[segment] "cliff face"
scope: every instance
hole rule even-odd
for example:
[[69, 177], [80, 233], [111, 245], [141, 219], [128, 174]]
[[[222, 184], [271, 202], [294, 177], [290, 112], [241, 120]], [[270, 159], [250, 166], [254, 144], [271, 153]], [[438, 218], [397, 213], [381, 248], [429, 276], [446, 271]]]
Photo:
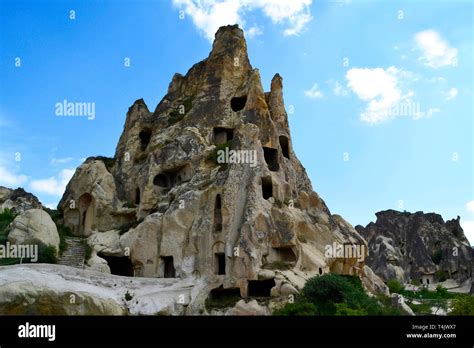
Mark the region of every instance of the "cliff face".
[[364, 276], [364, 261], [355, 257], [325, 257], [326, 246], [336, 244], [366, 245], [364, 240], [351, 225], [338, 216], [332, 215], [323, 200], [312, 189], [309, 178], [293, 150], [282, 93], [282, 79], [278, 74], [272, 79], [270, 92], [265, 93], [261, 84], [259, 72], [250, 65], [243, 33], [236, 25], [219, 28], [209, 57], [194, 65], [185, 76], [175, 74], [165, 96], [152, 113], [141, 99], [137, 101], [128, 110], [124, 128], [113, 159], [90, 158], [76, 170], [59, 205], [64, 215], [64, 221], [77, 235], [87, 236], [97, 255], [113, 263], [115, 258], [129, 263], [126, 274], [136, 276], [193, 278], [203, 291], [196, 293], [194, 301], [197, 307], [213, 288], [235, 289], [243, 296], [261, 293], [276, 296], [297, 291], [309, 277], [331, 271]]
[[459, 217], [445, 222], [439, 214], [418, 212], [414, 213], [400, 212], [393, 210], [388, 210], [376, 213], [377, 219], [375, 223], [371, 222], [366, 227], [356, 226], [356, 230], [367, 239], [369, 246], [369, 255], [366, 262], [374, 271], [378, 275], [386, 281], [395, 278], [401, 281], [408, 282], [412, 280], [419, 280], [425, 284], [449, 278], [455, 279], [460, 282], [472, 277], [473, 252], [459, 222]]

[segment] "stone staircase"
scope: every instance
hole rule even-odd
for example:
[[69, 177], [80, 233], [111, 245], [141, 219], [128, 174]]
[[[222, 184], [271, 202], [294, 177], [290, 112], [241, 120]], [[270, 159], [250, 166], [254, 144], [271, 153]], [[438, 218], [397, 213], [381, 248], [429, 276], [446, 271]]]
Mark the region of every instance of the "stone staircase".
[[58, 264], [77, 268], [82, 269], [84, 268], [85, 256], [85, 247], [83, 239], [75, 237], [66, 237], [65, 239], [68, 246], [66, 250], [63, 253], [58, 262]]

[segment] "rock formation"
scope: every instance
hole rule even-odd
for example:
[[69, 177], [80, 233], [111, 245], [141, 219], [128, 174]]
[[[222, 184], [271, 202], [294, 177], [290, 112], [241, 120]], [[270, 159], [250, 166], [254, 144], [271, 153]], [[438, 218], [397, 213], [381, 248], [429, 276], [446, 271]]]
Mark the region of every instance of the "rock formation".
[[25, 264], [19, 265], [0, 267], [0, 315], [7, 315], [157, 315], [184, 314], [190, 298], [190, 294], [193, 287], [189, 280], [132, 278], [122, 277], [90, 271], [80, 270], [65, 266], [45, 264]]
[[[143, 100], [137, 100], [128, 110], [123, 132], [117, 145], [114, 158], [90, 157], [78, 168], [69, 183], [58, 207], [63, 213], [64, 223], [78, 236], [88, 237], [88, 242], [94, 249], [92, 267], [103, 269], [103, 260], [107, 261], [112, 273], [130, 276], [191, 279], [200, 286], [192, 294], [189, 312], [194, 313], [202, 309], [205, 300], [212, 291], [237, 292], [242, 296], [286, 296], [297, 291], [309, 277], [329, 272], [365, 276], [363, 257], [327, 257], [325, 246], [347, 244], [366, 245], [364, 240], [351, 225], [339, 216], [331, 214], [323, 200], [313, 191], [309, 178], [293, 150], [283, 98], [281, 78], [277, 73], [272, 80], [270, 91], [264, 93], [258, 70], [251, 67], [242, 30], [235, 25], [219, 28], [211, 52], [206, 59], [194, 65], [185, 75], [175, 74], [166, 94], [154, 111], [149, 111]], [[376, 277], [373, 273], [367, 282], [371, 284]]]
[[10, 231], [8, 235], [8, 241], [13, 244], [24, 245], [29, 245], [34, 244], [36, 245], [53, 246], [58, 252], [60, 240], [56, 225], [48, 213], [40, 209], [30, 209], [17, 216], [10, 225]]
[[32, 209], [42, 209], [42, 205], [36, 196], [32, 194], [27, 192], [22, 188], [12, 189], [0, 186], [0, 212], [2, 212], [6, 209], [11, 209], [14, 214], [20, 214], [27, 210]]
[[387, 210], [376, 213], [377, 219], [375, 223], [371, 222], [365, 228], [359, 225], [356, 229], [367, 241], [369, 245], [369, 255], [366, 262], [378, 276], [387, 281], [391, 279], [397, 279], [402, 282], [410, 282], [414, 281], [427, 284], [451, 278], [462, 282], [472, 277], [474, 254], [459, 222], [459, 217], [445, 222], [439, 214], [418, 212], [414, 213], [400, 212], [393, 210]]

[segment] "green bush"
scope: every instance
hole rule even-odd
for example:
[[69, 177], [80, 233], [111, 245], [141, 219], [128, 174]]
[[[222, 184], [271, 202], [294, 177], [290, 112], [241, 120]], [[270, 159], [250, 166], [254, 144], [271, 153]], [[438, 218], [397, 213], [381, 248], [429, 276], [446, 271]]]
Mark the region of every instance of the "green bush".
[[57, 228], [60, 240], [59, 249], [59, 253], [61, 256], [66, 249], [67, 249], [68, 245], [66, 241], [66, 237], [69, 236], [73, 236], [71, 231], [70, 228], [63, 225], [57, 225]]
[[47, 246], [40, 244], [38, 248], [38, 258], [37, 263], [47, 263], [56, 264], [58, 260], [57, 259], [57, 251], [55, 247], [51, 246]]
[[336, 307], [336, 311], [335, 315], [338, 316], [365, 316], [368, 314], [366, 310], [361, 308], [355, 309], [349, 308], [346, 303], [336, 303], [335, 306]]
[[127, 290], [124, 296], [124, 297], [127, 302], [133, 299], [134, 295], [132, 294]]
[[453, 299], [452, 307], [452, 311], [447, 315], [458, 315], [462, 316], [467, 315], [471, 316], [474, 315], [474, 296], [465, 294], [467, 295], [463, 295], [459, 296], [454, 300]]
[[[107, 170], [110, 172], [114, 166], [117, 159], [104, 156], [95, 156], [91, 159], [98, 160], [99, 160], [103, 162]], [[90, 159], [91, 157], [89, 157], [86, 161]]]
[[9, 228], [10, 223], [15, 219], [16, 215], [10, 209], [6, 208], [0, 214], [0, 244], [6, 244], [7, 238], [8, 238]]
[[275, 270], [285, 270], [290, 268], [290, 266], [286, 263], [283, 261], [274, 261], [274, 262], [267, 264], [263, 267], [266, 269]]
[[223, 144], [216, 145], [215, 149], [208, 155], [207, 159], [210, 160], [219, 165], [224, 165], [228, 163], [218, 163], [218, 154], [220, 150], [225, 150], [227, 147], [230, 150], [232, 143], [232, 142], [230, 139], [229, 141]]
[[299, 301], [294, 303], [289, 303], [284, 307], [273, 312], [273, 315], [286, 316], [311, 316], [315, 315], [317, 310], [315, 305], [307, 301]]
[[425, 315], [427, 314], [431, 314], [431, 306], [430, 304], [425, 302], [418, 304], [414, 304], [410, 302], [408, 305], [413, 311], [416, 314], [421, 314]]
[[438, 282], [443, 282], [448, 279], [448, 275], [446, 271], [440, 270], [439, 270], [435, 272], [435, 276]]
[[404, 285], [400, 283], [397, 279], [392, 279], [387, 282], [387, 283], [390, 293], [395, 293], [402, 294], [402, 293], [404, 289]]
[[346, 316], [363, 315], [399, 315], [403, 314], [401, 310], [391, 306], [390, 299], [386, 296], [370, 297], [366, 294], [358, 277], [352, 276], [344, 276], [330, 273], [324, 275], [312, 278], [308, 280], [294, 304], [288, 304], [283, 308], [273, 313], [276, 315], [312, 315], [342, 315]]
[[93, 248], [88, 244], [87, 244], [86, 240], [84, 240], [85, 248], [85, 262], [91, 258], [93, 252]]
[[43, 207], [43, 210], [48, 213], [53, 221], [57, 224], [57, 221], [62, 218], [62, 212], [56, 209], [52, 209], [45, 207]]
[[[168, 126], [170, 126], [182, 120], [188, 112], [192, 107], [192, 103], [194, 99], [194, 95], [183, 99], [180, 103], [179, 101], [177, 109], [172, 111], [168, 119]], [[184, 106], [184, 113], [180, 113], [179, 111], [181, 106]]]

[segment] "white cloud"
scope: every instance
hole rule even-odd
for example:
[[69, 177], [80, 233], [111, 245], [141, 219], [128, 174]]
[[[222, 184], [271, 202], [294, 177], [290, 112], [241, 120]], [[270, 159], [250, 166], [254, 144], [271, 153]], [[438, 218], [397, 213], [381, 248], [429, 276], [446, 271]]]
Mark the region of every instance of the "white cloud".
[[433, 83], [442, 83], [446, 82], [446, 79], [444, 77], [438, 76], [436, 77], [434, 77], [427, 79], [428, 82]]
[[263, 34], [263, 30], [259, 26], [255, 25], [247, 30], [246, 33], [248, 37], [252, 38]]
[[76, 169], [63, 169], [55, 176], [50, 177], [45, 179], [33, 180], [30, 183], [30, 188], [34, 191], [45, 194], [56, 196], [61, 196], [64, 192], [66, 186], [69, 181], [73, 175]]
[[57, 207], [57, 203], [47, 203], [42, 205], [45, 207], [53, 210], [55, 210]]
[[317, 83], [314, 83], [312, 87], [308, 90], [305, 91], [305, 95], [309, 98], [314, 99], [321, 99], [323, 96], [322, 92], [319, 90], [318, 85]]
[[472, 213], [474, 213], [474, 200], [472, 200], [466, 203], [466, 210]]
[[471, 246], [474, 246], [474, 220], [467, 220], [463, 221], [462, 218], [460, 223], [466, 237], [469, 241]]
[[6, 168], [2, 166], [0, 166], [0, 185], [2, 185], [6, 186], [10, 188], [15, 188], [20, 185], [24, 183], [28, 180], [28, 176], [21, 174], [18, 175], [13, 173]]
[[[365, 110], [360, 115], [361, 120], [371, 124], [375, 124], [397, 116], [402, 116], [402, 113], [397, 114], [394, 110], [402, 105], [411, 105], [410, 97], [414, 95], [413, 91], [409, 91], [405, 94], [402, 93], [399, 80], [401, 78], [409, 78], [411, 74], [400, 70], [392, 66], [386, 69], [380, 68], [352, 68], [346, 73], [347, 85], [359, 98], [367, 103]], [[412, 114], [415, 118], [417, 113]]]
[[75, 158], [70, 157], [66, 157], [64, 158], [52, 158], [50, 162], [51, 165], [56, 165], [65, 164], [70, 162]]
[[348, 95], [348, 91], [337, 81], [336, 80], [333, 84], [333, 91], [334, 95], [339, 96], [346, 96]]
[[447, 101], [448, 101], [454, 98], [458, 95], [458, 90], [454, 87], [450, 89], [445, 93], [445, 97], [444, 100]]
[[435, 69], [443, 66], [457, 66], [457, 58], [458, 50], [450, 46], [449, 43], [442, 38], [439, 33], [433, 30], [425, 30], [415, 34], [414, 39], [418, 49], [420, 50], [422, 54], [419, 58], [419, 60], [424, 62], [425, 65]]
[[[294, 0], [290, 1], [274, 0], [243, 0], [239, 1], [233, 0], [173, 0], [173, 4], [184, 11], [187, 15], [191, 16], [195, 25], [204, 35], [208, 39], [212, 41], [215, 33], [220, 26], [238, 23], [242, 28], [246, 27], [245, 15], [252, 11], [261, 10], [264, 15], [270, 18], [273, 23], [285, 26], [283, 33], [285, 36], [298, 35], [312, 18], [310, 8], [312, 0]], [[248, 36], [261, 34], [261, 28], [253, 24], [247, 32]]]

